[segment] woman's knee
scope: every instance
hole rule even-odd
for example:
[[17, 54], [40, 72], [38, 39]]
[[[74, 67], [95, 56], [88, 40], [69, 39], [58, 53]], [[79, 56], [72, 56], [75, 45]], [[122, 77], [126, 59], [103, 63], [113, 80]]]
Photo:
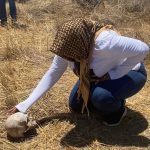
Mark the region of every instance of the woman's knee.
[[69, 97], [69, 108], [74, 111], [81, 111], [83, 102], [83, 100], [81, 99], [78, 100], [77, 95], [77, 93], [79, 85], [79, 83], [81, 82], [77, 81], [72, 90]]
[[121, 107], [121, 102], [119, 100], [117, 101], [110, 92], [104, 89], [97, 87], [93, 92], [91, 98], [91, 102], [94, 107], [98, 110], [104, 112], [109, 112], [107, 111], [111, 112], [116, 111]]

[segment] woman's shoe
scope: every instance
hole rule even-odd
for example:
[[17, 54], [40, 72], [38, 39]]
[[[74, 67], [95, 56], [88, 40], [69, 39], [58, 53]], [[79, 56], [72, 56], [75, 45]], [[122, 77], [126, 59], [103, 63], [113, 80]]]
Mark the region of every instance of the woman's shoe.
[[122, 119], [126, 116], [127, 112], [127, 108], [125, 107], [120, 110], [116, 112], [111, 113], [107, 115], [104, 115], [103, 118], [103, 123], [108, 126], [117, 126], [121, 123]]

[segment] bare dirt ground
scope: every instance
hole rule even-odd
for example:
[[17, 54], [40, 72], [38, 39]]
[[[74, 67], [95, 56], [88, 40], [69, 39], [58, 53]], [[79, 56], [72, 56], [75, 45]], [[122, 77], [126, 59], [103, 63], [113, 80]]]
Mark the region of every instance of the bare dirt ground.
[[26, 133], [25, 138], [17, 139], [15, 140], [8, 138], [4, 126], [5, 121], [8, 115], [8, 109], [27, 98], [39, 81], [50, 65], [54, 55], [50, 53], [49, 49], [56, 32], [57, 27], [65, 21], [78, 17], [82, 17], [86, 16], [96, 20], [97, 19], [109, 18], [116, 23], [121, 34], [126, 35], [140, 39], [150, 44], [150, 23], [149, 0], [137, 0], [131, 1], [119, 0], [105, 1], [101, 2], [97, 0], [33, 0], [27, 1], [25, 0], [25, 3], [17, 3], [18, 17], [20, 26], [16, 27], [12, 27], [10, 21], [7, 29], [0, 27], [0, 110], [0, 149], [7, 150], [13, 149], [22, 150], [34, 149], [43, 150], [57, 150], [61, 149], [68, 150], [76, 150], [80, 149], [87, 150], [143, 150], [150, 149], [150, 130], [149, 128], [150, 118], [150, 56], [149, 55], [145, 61], [148, 74], [148, 80], [144, 88], [137, 94], [127, 100], [128, 114], [119, 127], [107, 127], [103, 125], [100, 117], [93, 113], [89, 119], [87, 115], [75, 114], [71, 114], [68, 108], [68, 97], [71, 89], [77, 79], [69, 68], [56, 85], [27, 112], [34, 118], [39, 121], [39, 125], [36, 129]]

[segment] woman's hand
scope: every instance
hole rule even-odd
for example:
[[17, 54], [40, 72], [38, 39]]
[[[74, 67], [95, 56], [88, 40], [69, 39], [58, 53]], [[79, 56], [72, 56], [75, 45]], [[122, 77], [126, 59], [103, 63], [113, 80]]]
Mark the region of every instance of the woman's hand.
[[13, 114], [17, 112], [19, 112], [19, 110], [15, 107], [11, 108], [8, 112], [9, 114]]

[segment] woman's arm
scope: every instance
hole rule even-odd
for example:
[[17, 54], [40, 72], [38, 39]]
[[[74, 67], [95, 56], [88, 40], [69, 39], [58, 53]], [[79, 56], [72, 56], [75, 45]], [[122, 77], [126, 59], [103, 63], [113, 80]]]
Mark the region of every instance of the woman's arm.
[[56, 83], [60, 78], [66, 69], [68, 65], [68, 62], [64, 59], [58, 56], [55, 56], [52, 63], [51, 67], [49, 69], [45, 74], [41, 80], [28, 98], [24, 101], [15, 106], [19, 111], [24, 113], [39, 99]]
[[110, 71], [109, 72], [110, 75], [112, 79], [120, 78], [121, 77], [128, 73], [135, 65], [143, 61], [147, 54], [148, 54], [149, 50], [149, 49], [148, 45], [141, 41], [136, 39], [131, 38], [118, 35], [115, 35], [112, 39], [110, 43], [111, 46], [107, 49], [111, 51], [112, 51], [114, 56], [116, 57], [125, 58], [125, 61], [121, 64], [115, 68]]

